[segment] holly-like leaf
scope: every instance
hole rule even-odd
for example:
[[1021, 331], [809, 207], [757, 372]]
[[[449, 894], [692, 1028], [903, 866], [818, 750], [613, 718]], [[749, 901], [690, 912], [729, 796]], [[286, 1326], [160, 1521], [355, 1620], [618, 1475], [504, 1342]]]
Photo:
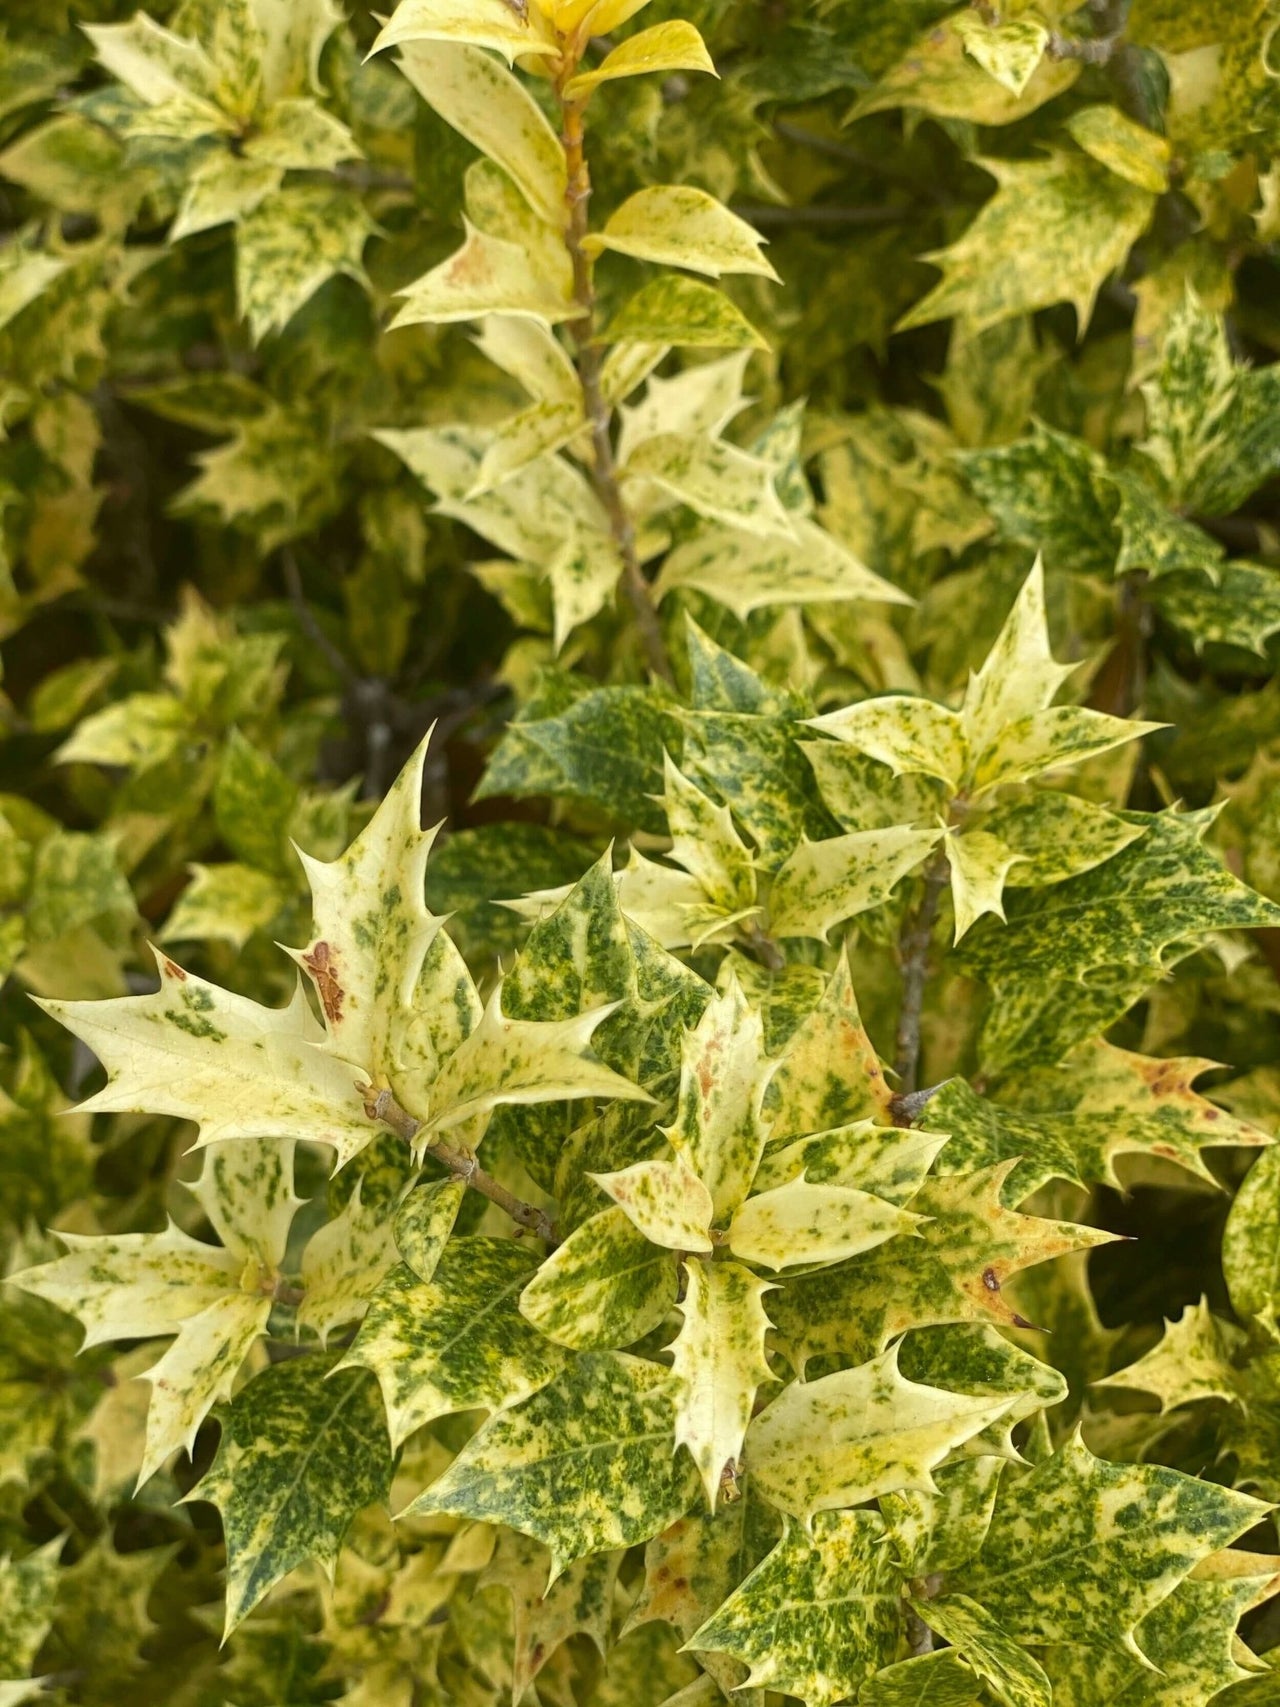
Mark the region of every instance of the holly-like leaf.
[[950, 872], [950, 884], [955, 918], [954, 939], [957, 943], [981, 916], [990, 913], [1003, 920], [1003, 890], [1011, 870], [1023, 857], [989, 831], [974, 829], [963, 835], [948, 833], [944, 840]]
[[1230, 1360], [1239, 1340], [1231, 1325], [1213, 1316], [1204, 1297], [1196, 1305], [1188, 1305], [1177, 1320], [1166, 1321], [1161, 1340], [1138, 1360], [1094, 1382], [1093, 1387], [1140, 1391], [1156, 1397], [1161, 1411], [1204, 1400], [1220, 1399], [1232, 1404], [1240, 1402], [1240, 1387]]
[[687, 1458], [673, 1459], [676, 1382], [670, 1373], [656, 1365], [613, 1351], [576, 1357], [556, 1381], [522, 1405], [493, 1417], [463, 1450], [450, 1468], [408, 1508], [408, 1514], [444, 1513], [507, 1525], [543, 1542], [552, 1554], [552, 1581], [578, 1558], [648, 1539], [684, 1513], [697, 1498], [698, 1478]]
[[497, 1584], [510, 1592], [513, 1612], [514, 1653], [512, 1671], [512, 1701], [518, 1704], [530, 1684], [563, 1643], [579, 1633], [588, 1636], [602, 1655], [607, 1650], [614, 1586], [621, 1555], [614, 1553], [598, 1553], [571, 1566], [548, 1587], [550, 1557], [541, 1544], [515, 1531], [500, 1530], [493, 1557], [478, 1579], [482, 1588]]
[[809, 1707], [824, 1707], [856, 1695], [861, 1684], [893, 1658], [900, 1632], [902, 1579], [885, 1540], [884, 1524], [873, 1512], [832, 1512], [816, 1518], [810, 1535], [799, 1524], [790, 1524], [781, 1542], [732, 1596], [691, 1638], [691, 1647], [731, 1654], [751, 1666], [747, 1686], [775, 1689], [800, 1698]]
[[556, 51], [553, 34], [540, 10], [524, 14], [506, 5], [504, 0], [401, 0], [374, 43], [373, 52], [406, 42], [464, 43], [494, 50], [511, 63], [518, 57], [550, 55]]
[[91, 1002], [44, 1002], [45, 1009], [96, 1052], [107, 1071], [107, 1085], [80, 1106], [85, 1113], [129, 1111], [162, 1113], [199, 1123], [201, 1144], [251, 1137], [303, 1138], [332, 1145], [343, 1162], [366, 1146], [373, 1133], [349, 1069], [316, 1048], [323, 1040], [300, 987], [287, 1007], [273, 1010], [214, 986], [157, 953], [160, 987], [154, 994]]
[[457, 1411], [484, 1408], [496, 1411], [528, 1397], [557, 1376], [565, 1362], [564, 1354], [531, 1328], [517, 1306], [520, 1294], [538, 1265], [536, 1255], [511, 1239], [455, 1238], [444, 1250], [429, 1282], [423, 1282], [406, 1263], [392, 1269], [371, 1299], [356, 1339], [336, 1368], [367, 1368], [375, 1374], [382, 1392], [393, 1450], [423, 1424]]
[[1183, 1581], [1195, 1565], [1257, 1523], [1266, 1508], [1251, 1498], [1160, 1466], [1107, 1464], [1093, 1456], [1074, 1435], [1051, 1459], [1023, 1477], [1004, 1478], [987, 1538], [973, 1564], [958, 1574], [953, 1587], [978, 1603], [1015, 1641], [1115, 1646], [1119, 1640], [1139, 1659], [1143, 1657], [1135, 1633], [1141, 1621]]
[[677, 1251], [710, 1253], [714, 1247], [709, 1233], [715, 1206], [705, 1185], [682, 1163], [657, 1159], [639, 1162], [616, 1172], [592, 1174], [593, 1180], [622, 1208], [639, 1232], [650, 1242]]
[[616, 313], [603, 335], [613, 345], [666, 345], [691, 348], [745, 349], [768, 348], [763, 336], [719, 289], [678, 274], [663, 274], [642, 286]]
[[713, 62], [697, 29], [686, 20], [673, 20], [650, 27], [627, 38], [611, 50], [595, 69], [576, 74], [566, 85], [568, 99], [579, 99], [606, 81], [654, 72], [703, 71], [715, 74]]
[[777, 281], [777, 274], [760, 252], [764, 240], [744, 221], [707, 193], [689, 185], [653, 185], [632, 195], [612, 213], [600, 233], [587, 240], [592, 248], [612, 250], [645, 261], [684, 268], [716, 278], [725, 273], [754, 273]]
[[745, 1450], [745, 1463], [770, 1501], [808, 1525], [816, 1512], [851, 1506], [899, 1487], [932, 1488], [930, 1472], [951, 1450], [997, 1421], [1012, 1404], [1013, 1395], [990, 1398], [965, 1396], [905, 1380], [899, 1370], [896, 1346], [867, 1363], [811, 1382], [797, 1382], [785, 1388], [750, 1425]]
[[362, 254], [375, 226], [360, 201], [341, 190], [307, 184], [284, 187], [238, 220], [236, 262], [237, 302], [255, 341], [283, 328], [326, 281], [339, 273], [365, 283]]
[[[1097, 293], [1107, 276], [1125, 261], [1130, 247], [1148, 224], [1155, 202], [1153, 193], [1130, 182], [1084, 154], [1057, 149], [1041, 160], [984, 160], [981, 165], [997, 180], [997, 191], [959, 241], [926, 257], [942, 268], [944, 279], [899, 322], [899, 330], [960, 314], [977, 330], [1011, 317], [1067, 300], [1074, 306], [1081, 330], [1088, 324]], [[991, 264], [999, 256], [1010, 264]]]
[[[790, 1138], [812, 1133], [823, 1133], [864, 1120], [886, 1121], [893, 1095], [860, 1016], [847, 953], [841, 952], [819, 1003], [794, 1031], [782, 1054], [767, 1090], [766, 1110], [771, 1123], [770, 1148], [776, 1148]], [[841, 1179], [841, 1183], [864, 1183]]]
[[881, 1126], [866, 1119], [807, 1137], [767, 1152], [756, 1177], [755, 1190], [764, 1193], [802, 1177], [813, 1184], [854, 1187], [900, 1206], [906, 1204], [920, 1187], [935, 1160], [949, 1140], [946, 1134]]
[[498, 314], [526, 317], [548, 327], [572, 318], [577, 311], [573, 300], [567, 253], [561, 271], [549, 277], [540, 269], [530, 269], [526, 250], [518, 243], [490, 233], [465, 220], [466, 240], [454, 254], [401, 292], [405, 300], [392, 323], [393, 328], [423, 323], [448, 324]]
[[301, 1563], [313, 1558], [331, 1577], [350, 1522], [363, 1507], [386, 1502], [391, 1478], [391, 1455], [376, 1384], [363, 1370], [333, 1374], [328, 1360], [310, 1355], [274, 1365], [250, 1383], [221, 1418], [223, 1432], [215, 1462], [197, 1488], [195, 1496], [213, 1502], [220, 1510], [228, 1552], [226, 1626], [228, 1635], [275, 1584]]
[[893, 827], [863, 831], [816, 842], [801, 842], [777, 874], [770, 894], [769, 913], [772, 932], [783, 937], [810, 937], [826, 942], [832, 926], [882, 904], [892, 893], [898, 883], [926, 859], [941, 837], [940, 830]]
[[763, 1300], [770, 1287], [737, 1264], [689, 1262], [685, 1265], [686, 1293], [681, 1303], [683, 1326], [672, 1347], [672, 1370], [680, 1386], [676, 1402], [675, 1445], [686, 1445], [699, 1471], [711, 1511], [715, 1510], [723, 1472], [739, 1458], [758, 1387], [773, 1379], [763, 1350], [770, 1325]]
[[714, 528], [680, 544], [666, 556], [655, 586], [655, 599], [659, 601], [676, 588], [689, 588], [708, 595], [743, 619], [762, 607], [863, 600], [897, 604], [908, 602], [905, 594], [869, 569], [833, 535], [804, 516], [792, 518], [792, 539], [774, 533], [762, 537], [732, 526]]
[[398, 64], [414, 87], [442, 118], [506, 172], [540, 218], [553, 223], [562, 216], [566, 186], [566, 166], [563, 146], [525, 85], [503, 68], [480, 46], [436, 40], [426, 46], [420, 38], [403, 42]]
[[552, 1341], [581, 1350], [631, 1345], [661, 1321], [676, 1300], [676, 1267], [670, 1252], [650, 1242], [636, 1227], [625, 1208], [611, 1207], [583, 1223], [551, 1254], [525, 1286], [520, 1298], [520, 1312]]
[[171, 1224], [163, 1233], [99, 1237], [62, 1235], [69, 1251], [62, 1258], [13, 1276], [14, 1283], [76, 1315], [85, 1327], [85, 1347], [111, 1340], [178, 1336], [146, 1376], [153, 1388], [139, 1480], [146, 1481], [175, 1450], [192, 1448], [199, 1426], [215, 1403], [226, 1398], [251, 1346], [267, 1326], [277, 1272], [298, 1200], [292, 1196], [292, 1146], [248, 1141], [224, 1145], [206, 1157], [203, 1175], [194, 1191], [223, 1242], [215, 1246], [193, 1239]]
[[964, 1595], [946, 1595], [938, 1599], [916, 1603], [917, 1616], [961, 1653], [978, 1677], [983, 1679], [997, 1699], [1008, 1707], [1052, 1707], [1052, 1692], [1049, 1678], [1038, 1661], [1015, 1642], [983, 1608]]
[[[301, 1275], [304, 1296], [298, 1308], [298, 1323], [317, 1332], [323, 1344], [336, 1326], [359, 1319], [396, 1256], [396, 1242], [383, 1205], [376, 1202], [365, 1205], [362, 1200], [363, 1179], [359, 1179], [341, 1212], [312, 1235], [302, 1256]], [[465, 1188], [458, 1184], [455, 1189], [460, 1193]]]
[[864, 1683], [858, 1698], [861, 1707], [977, 1707], [980, 1684], [956, 1649], [948, 1647], [889, 1665]]
[[764, 1055], [762, 1021], [732, 977], [725, 989], [709, 1001], [696, 1027], [682, 1038], [680, 1079], [674, 1123], [665, 1132], [673, 1147], [709, 1191], [717, 1221], [731, 1215], [747, 1194], [763, 1150], [767, 1130], [761, 1107], [773, 1065]]
[[1003, 1293], [1010, 1276], [1059, 1255], [1109, 1242], [1111, 1235], [1086, 1227], [1018, 1214], [1003, 1207], [1000, 1194], [1015, 1164], [1008, 1162], [979, 1172], [928, 1180], [912, 1200], [912, 1212], [926, 1217], [910, 1240], [893, 1240], [840, 1266], [786, 1282], [771, 1299], [770, 1311], [789, 1359], [800, 1369], [810, 1357], [838, 1353], [865, 1357], [910, 1327], [955, 1322], [989, 1322], [1003, 1326], [1016, 1325], [1020, 1317]]
[[424, 1284], [431, 1281], [451, 1233], [466, 1192], [465, 1182], [455, 1178], [430, 1182], [408, 1193], [396, 1211], [393, 1224], [394, 1240], [401, 1259]]
[[1222, 1264], [1233, 1309], [1242, 1320], [1257, 1320], [1268, 1331], [1276, 1335], [1280, 1293], [1275, 1276], [1280, 1272], [1280, 1151], [1269, 1149], [1258, 1157], [1239, 1190], [1230, 1211], [1222, 1240]]
[[[50, 1626], [59, 1576], [58, 1561], [61, 1543], [56, 1541], [17, 1560], [6, 1558], [0, 1563], [0, 1679], [15, 1680], [27, 1677]], [[14, 1695], [15, 1702], [24, 1699], [24, 1695]]]
[[775, 1271], [800, 1264], [824, 1264], [838, 1262], [915, 1229], [919, 1217], [869, 1192], [834, 1183], [812, 1183], [806, 1178], [795, 1178], [748, 1198], [733, 1215], [728, 1237], [729, 1247], [743, 1259]]

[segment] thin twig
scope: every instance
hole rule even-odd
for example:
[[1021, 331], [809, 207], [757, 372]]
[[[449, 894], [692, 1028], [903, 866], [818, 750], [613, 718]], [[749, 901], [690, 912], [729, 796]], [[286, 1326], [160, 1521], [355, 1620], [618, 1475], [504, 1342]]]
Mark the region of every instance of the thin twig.
[[[555, 1225], [546, 1213], [516, 1196], [483, 1169], [473, 1152], [463, 1146], [454, 1146], [441, 1137], [428, 1142], [424, 1150], [457, 1178], [498, 1206], [515, 1222], [553, 1246], [559, 1242]], [[415, 1144], [423, 1124], [405, 1110], [390, 1089], [383, 1089], [365, 1103], [365, 1113], [372, 1120], [380, 1121], [410, 1144]]]
[[896, 1040], [895, 1068], [899, 1079], [899, 1098], [916, 1092], [921, 1042], [920, 1027], [924, 992], [928, 973], [929, 951], [942, 893], [948, 881], [949, 865], [944, 849], [938, 848], [926, 869], [924, 877], [924, 891], [917, 909], [904, 920], [899, 945], [903, 990]]
[[1098, 66], [1106, 64], [1122, 44], [1122, 38], [1120, 34], [1099, 38], [1087, 39], [1067, 36], [1057, 31], [1052, 31], [1045, 49], [1049, 57], [1058, 60], [1072, 59], [1091, 65]]
[[575, 358], [593, 450], [591, 478], [596, 493], [608, 517], [612, 535], [623, 565], [622, 584], [631, 604], [650, 671], [670, 683], [673, 677], [656, 608], [637, 552], [634, 527], [622, 495], [611, 436], [612, 410], [601, 385], [602, 358], [596, 335], [592, 263], [583, 244], [588, 234], [587, 210], [592, 187], [584, 147], [584, 101], [566, 98], [563, 87], [575, 68], [567, 59], [557, 79], [556, 92], [561, 105], [563, 143], [566, 158], [565, 239], [573, 270], [574, 299], [581, 312], [570, 325], [576, 348]]

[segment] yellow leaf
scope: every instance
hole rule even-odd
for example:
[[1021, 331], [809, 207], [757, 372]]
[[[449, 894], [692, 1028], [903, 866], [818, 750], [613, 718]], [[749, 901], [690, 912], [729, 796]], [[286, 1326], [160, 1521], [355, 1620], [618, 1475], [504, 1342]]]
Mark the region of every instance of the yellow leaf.
[[716, 75], [714, 65], [699, 32], [692, 24], [682, 20], [673, 20], [641, 31], [612, 49], [597, 69], [574, 76], [565, 87], [566, 99], [577, 101], [606, 81], [654, 72], [703, 71]]
[[687, 1291], [681, 1307], [684, 1322], [672, 1348], [672, 1370], [677, 1382], [675, 1446], [687, 1445], [700, 1474], [710, 1508], [715, 1511], [723, 1471], [740, 1456], [757, 1388], [773, 1378], [765, 1357], [765, 1337], [771, 1326], [762, 1301], [770, 1287], [736, 1263], [690, 1261], [685, 1267]]
[[764, 240], [749, 224], [704, 191], [688, 185], [647, 187], [628, 198], [609, 218], [602, 232], [592, 235], [584, 246], [596, 251], [607, 249], [642, 260], [684, 268], [716, 278], [725, 273], [757, 274], [777, 281], [778, 274], [759, 252]]

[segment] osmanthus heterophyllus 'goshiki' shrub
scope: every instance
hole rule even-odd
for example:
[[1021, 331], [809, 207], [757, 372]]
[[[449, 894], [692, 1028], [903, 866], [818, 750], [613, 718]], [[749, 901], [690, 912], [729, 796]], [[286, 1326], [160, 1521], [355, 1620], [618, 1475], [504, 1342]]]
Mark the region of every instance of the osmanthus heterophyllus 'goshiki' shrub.
[[[1280, 1185], [1274, 929], [1279, 923], [1274, 477], [1280, 464], [1273, 269], [1280, 125], [1266, 4], [697, 6], [697, 25], [644, 0], [403, 0], [387, 20], [318, 0], [189, 0], [135, 15], [104, 0], [81, 20], [19, 0], [1, 38], [0, 538], [11, 739], [0, 797], [0, 1028], [12, 1047], [0, 1124], [7, 1288], [0, 1365], [0, 1699], [292, 1707], [311, 1702], [639, 1707], [792, 1696], [812, 1707], [1261, 1707], [1277, 1698]], [[81, 656], [47, 667], [46, 620], [79, 627]], [[938, 282], [914, 270], [926, 230]]]

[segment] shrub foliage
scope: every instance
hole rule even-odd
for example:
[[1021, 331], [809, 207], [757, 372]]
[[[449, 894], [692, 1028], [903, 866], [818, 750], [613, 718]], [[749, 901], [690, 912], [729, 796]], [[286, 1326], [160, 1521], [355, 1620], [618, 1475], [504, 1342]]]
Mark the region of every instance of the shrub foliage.
[[0, 43], [0, 621], [8, 694], [0, 805], [0, 1201], [7, 1275], [0, 1371], [0, 1703], [630, 1707], [796, 1698], [808, 1707], [1262, 1707], [1279, 1699], [1280, 1429], [1280, 863], [1279, 319], [1280, 98], [1271, 0], [864, 0], [810, 4], [645, 0], [402, 0], [386, 19], [327, 0], [9, 1]]

